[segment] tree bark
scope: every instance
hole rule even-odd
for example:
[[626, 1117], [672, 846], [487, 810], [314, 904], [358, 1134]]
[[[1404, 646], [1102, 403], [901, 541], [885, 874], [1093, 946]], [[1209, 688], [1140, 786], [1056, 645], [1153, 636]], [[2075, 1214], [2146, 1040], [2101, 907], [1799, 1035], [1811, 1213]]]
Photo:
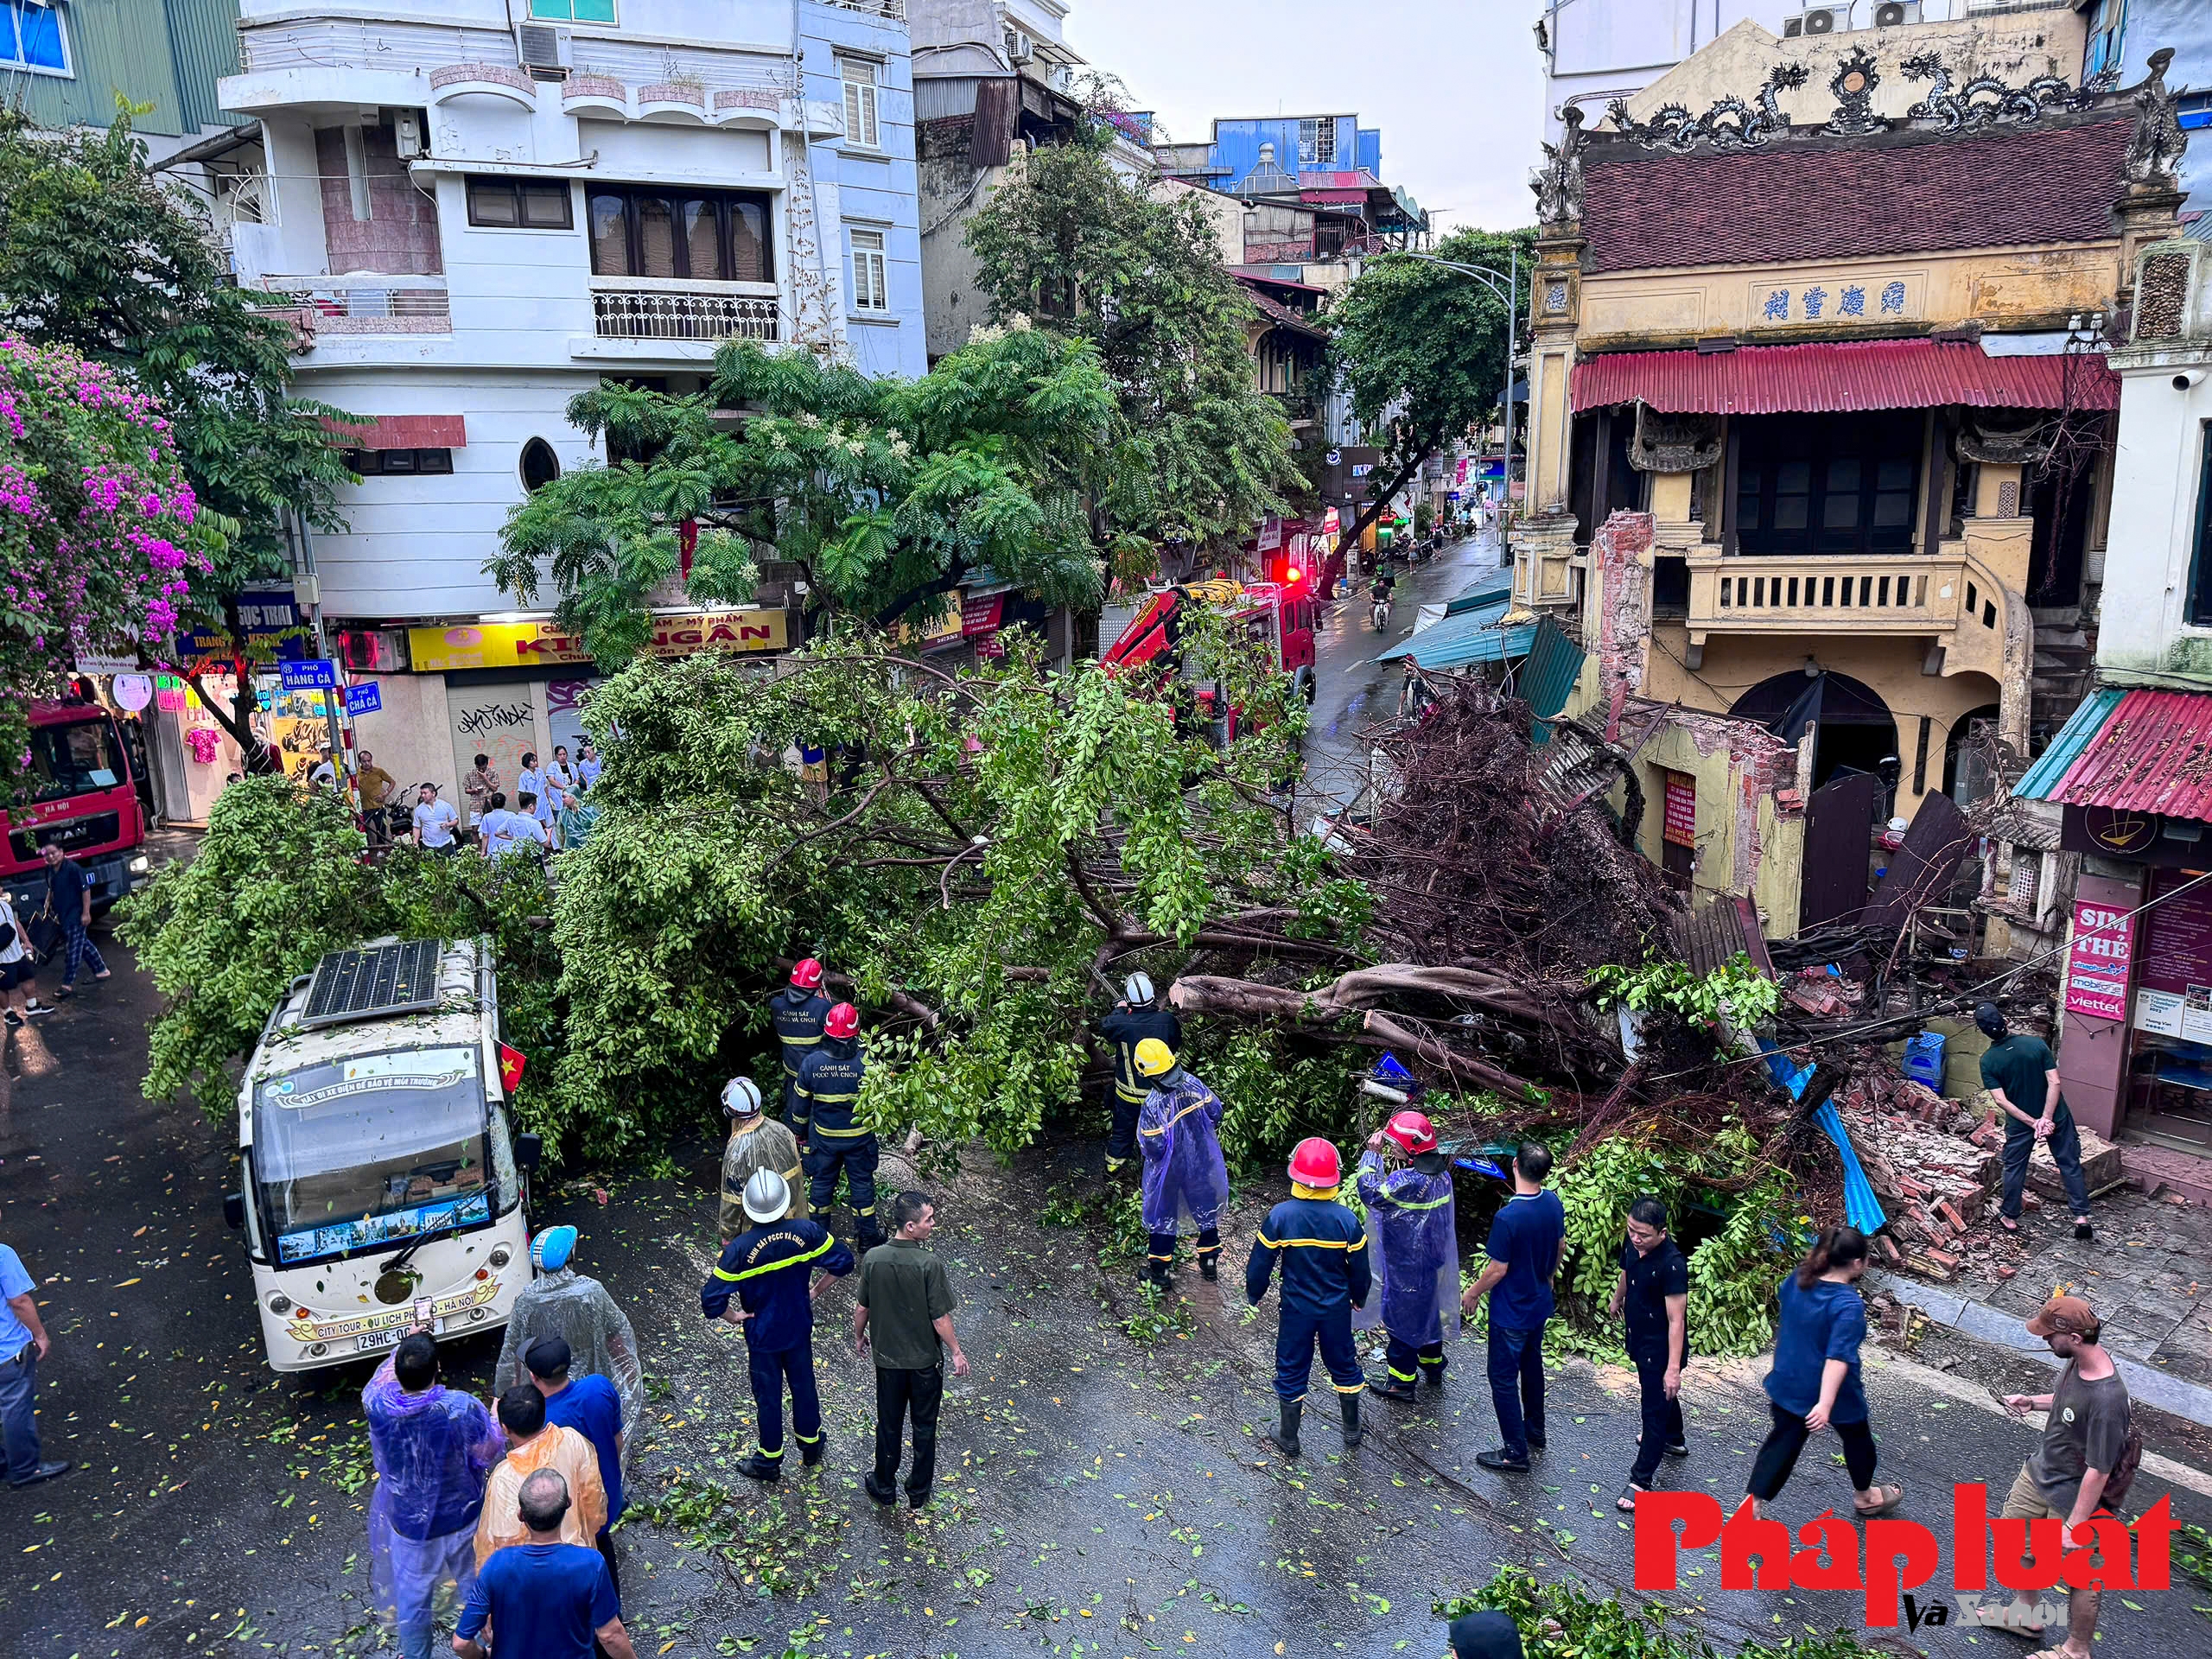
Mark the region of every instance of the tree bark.
[[[200, 671], [188, 672], [184, 677], [217, 725], [240, 748], [242, 769], [250, 775], [276, 775], [283, 771], [273, 754], [252, 729], [250, 712], [256, 700], [248, 664], [241, 659], [232, 663], [236, 684], [232, 708], [226, 712]], [[226, 607], [235, 626], [235, 611]]]
[[1441, 434], [1420, 442], [1411, 461], [1402, 468], [1386, 489], [1376, 494], [1341, 537], [1332, 557], [1348, 560], [1348, 550], [1357, 544], [1359, 537], [1379, 516], [1392, 498], [1413, 478], [1441, 443]]

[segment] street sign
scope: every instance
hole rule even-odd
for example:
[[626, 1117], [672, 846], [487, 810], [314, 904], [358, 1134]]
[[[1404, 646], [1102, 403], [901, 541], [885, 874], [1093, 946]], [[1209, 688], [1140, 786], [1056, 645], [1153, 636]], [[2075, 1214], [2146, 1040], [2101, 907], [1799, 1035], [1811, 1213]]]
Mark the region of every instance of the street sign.
[[381, 708], [380, 687], [372, 681], [348, 685], [345, 690], [346, 709], [349, 715], [357, 716], [379, 711]]
[[283, 688], [287, 690], [335, 690], [338, 684], [337, 664], [328, 659], [310, 659], [302, 661], [283, 661], [279, 665]]

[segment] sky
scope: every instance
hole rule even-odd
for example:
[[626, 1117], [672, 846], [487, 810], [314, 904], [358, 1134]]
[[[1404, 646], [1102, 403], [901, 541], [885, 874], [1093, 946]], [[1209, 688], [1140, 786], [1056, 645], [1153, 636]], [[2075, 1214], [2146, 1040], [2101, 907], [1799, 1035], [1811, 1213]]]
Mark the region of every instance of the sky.
[[1534, 0], [1073, 0], [1065, 37], [1097, 69], [1121, 76], [1139, 107], [1154, 110], [1177, 142], [1208, 139], [1214, 117], [1357, 113], [1362, 126], [1381, 129], [1383, 181], [1408, 190], [1428, 211], [1438, 231], [1468, 224], [1499, 230], [1531, 223], [1534, 207], [1526, 176], [1541, 158], [1542, 76], [1531, 27], [1541, 8]]

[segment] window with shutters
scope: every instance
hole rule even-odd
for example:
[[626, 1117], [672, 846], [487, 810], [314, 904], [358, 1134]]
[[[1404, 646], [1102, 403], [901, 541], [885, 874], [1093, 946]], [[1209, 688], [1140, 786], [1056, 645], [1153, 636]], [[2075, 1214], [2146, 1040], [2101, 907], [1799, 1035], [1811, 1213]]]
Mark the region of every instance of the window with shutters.
[[845, 148], [873, 150], [881, 149], [878, 103], [880, 92], [877, 65], [868, 60], [846, 58], [838, 60], [844, 91]]
[[588, 191], [588, 224], [594, 276], [765, 283], [775, 281], [770, 229], [770, 199], [765, 195], [676, 188], [593, 186]]
[[886, 239], [883, 232], [856, 229], [850, 231], [853, 308], [857, 311], [887, 311], [889, 308], [887, 273]]

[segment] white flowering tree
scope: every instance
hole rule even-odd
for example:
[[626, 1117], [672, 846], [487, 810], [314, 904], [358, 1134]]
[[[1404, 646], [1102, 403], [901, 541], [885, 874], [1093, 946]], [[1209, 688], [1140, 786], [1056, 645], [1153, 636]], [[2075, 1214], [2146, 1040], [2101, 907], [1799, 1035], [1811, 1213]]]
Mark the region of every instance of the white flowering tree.
[[886, 625], [982, 569], [1052, 603], [1096, 604], [1102, 590], [1104, 550], [1094, 541], [1091, 505], [1105, 484], [1115, 397], [1093, 347], [1020, 326], [986, 331], [918, 382], [879, 381], [800, 351], [772, 355], [749, 342], [723, 346], [709, 391], [687, 397], [610, 385], [578, 396], [569, 418], [607, 445], [610, 463], [572, 470], [513, 511], [488, 572], [524, 606], [550, 589], [560, 621], [604, 664], [626, 661], [647, 639], [649, 599], [676, 580], [701, 604], [738, 603], [751, 598], [763, 558], [798, 563], [808, 572], [811, 606]]

